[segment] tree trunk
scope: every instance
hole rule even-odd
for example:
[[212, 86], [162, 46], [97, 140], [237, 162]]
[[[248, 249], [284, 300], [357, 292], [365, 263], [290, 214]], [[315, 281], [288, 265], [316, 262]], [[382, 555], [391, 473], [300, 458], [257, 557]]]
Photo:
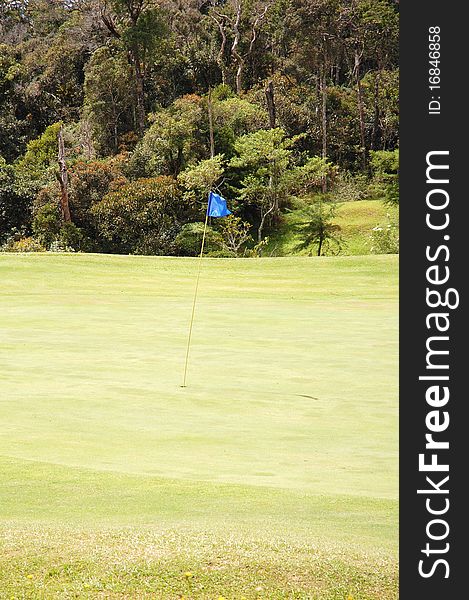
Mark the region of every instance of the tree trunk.
[[212, 101], [212, 91], [210, 86], [208, 97], [208, 113], [209, 125], [210, 147], [210, 156], [212, 159], [215, 155], [214, 134], [213, 122]]
[[366, 171], [367, 167], [367, 150], [366, 146], [365, 123], [363, 100], [363, 94], [360, 75], [360, 69], [361, 57], [360, 53], [356, 49], [355, 54], [355, 70], [357, 90], [357, 100], [359, 116], [360, 130], [360, 139], [362, 154], [362, 159], [363, 167]]
[[136, 109], [137, 123], [136, 123], [139, 134], [143, 134], [145, 127], [146, 115], [145, 117], [144, 94], [144, 80], [141, 66], [138, 51], [134, 48], [131, 52], [131, 58], [134, 69], [135, 90], [136, 96]]
[[242, 72], [244, 64], [244, 62], [240, 55], [238, 53], [238, 67], [236, 73], [236, 90], [238, 95], [241, 95], [242, 91]]
[[[327, 142], [328, 142], [327, 135], [327, 89], [325, 75], [324, 70], [323, 70], [320, 77], [320, 90], [322, 103], [321, 108], [321, 121], [322, 143], [322, 158], [325, 160], [327, 157], [327, 149], [328, 151]], [[322, 192], [325, 193], [327, 192], [327, 176], [325, 175], [322, 179]]]
[[270, 79], [265, 89], [265, 94], [268, 112], [269, 116], [270, 128], [273, 129], [276, 127], [276, 109], [274, 95], [274, 88], [273, 83]]
[[58, 134], [58, 156], [59, 172], [58, 177], [61, 189], [61, 206], [62, 218], [64, 222], [71, 222], [71, 218], [69, 205], [68, 186], [68, 176], [65, 158], [65, 150], [63, 132], [63, 128], [61, 127]]
[[262, 215], [261, 221], [258, 228], [258, 242], [259, 244], [262, 240], [262, 234], [265, 223], [267, 217], [274, 209], [275, 208], [275, 204], [273, 203], [268, 210], [264, 213]]
[[380, 71], [378, 71], [375, 76], [374, 97], [374, 116], [370, 147], [371, 147], [371, 150], [376, 150], [378, 143], [379, 119], [380, 114], [379, 103], [379, 93], [380, 75]]
[[321, 235], [319, 238], [318, 249], [317, 256], [320, 257], [321, 255], [323, 242], [323, 238]]
[[234, 59], [238, 66], [236, 73], [236, 91], [239, 96], [242, 92], [242, 72], [244, 64], [244, 58], [239, 54], [238, 50], [241, 34], [239, 27], [241, 19], [241, 0], [238, 0], [236, 10], [236, 18], [233, 24], [234, 38], [231, 49], [231, 53]]
[[217, 63], [220, 69], [221, 74], [222, 78], [222, 85], [226, 84], [227, 79], [226, 74], [226, 67], [224, 62], [224, 58], [225, 50], [227, 39], [225, 29], [225, 22], [226, 16], [219, 13], [215, 11], [212, 11], [217, 15], [218, 19], [213, 16], [211, 13], [210, 16], [217, 25], [219, 29], [222, 40], [219, 51], [217, 55]]

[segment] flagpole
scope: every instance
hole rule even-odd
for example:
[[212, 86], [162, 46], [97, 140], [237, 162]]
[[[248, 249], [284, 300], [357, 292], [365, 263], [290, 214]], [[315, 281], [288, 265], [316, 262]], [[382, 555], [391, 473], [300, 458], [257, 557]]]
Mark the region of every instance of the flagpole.
[[200, 253], [199, 258], [197, 275], [194, 295], [192, 309], [189, 331], [186, 353], [184, 370], [183, 383], [181, 387], [186, 387], [186, 380], [190, 347], [194, 317], [200, 276], [201, 271], [202, 259], [205, 241], [209, 212], [208, 207], [207, 207], [202, 240]]

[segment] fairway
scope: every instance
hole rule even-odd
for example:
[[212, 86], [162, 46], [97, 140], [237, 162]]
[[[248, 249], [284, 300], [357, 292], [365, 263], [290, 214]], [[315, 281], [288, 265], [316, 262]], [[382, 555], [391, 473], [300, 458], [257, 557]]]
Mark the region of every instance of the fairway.
[[197, 259], [48, 253], [0, 255], [0, 414], [3, 432], [0, 441], [2, 544], [0, 598], [242, 598], [252, 598], [397, 599], [397, 463], [398, 441], [397, 398], [397, 256], [245, 259], [204, 259], [186, 389], [181, 387]]

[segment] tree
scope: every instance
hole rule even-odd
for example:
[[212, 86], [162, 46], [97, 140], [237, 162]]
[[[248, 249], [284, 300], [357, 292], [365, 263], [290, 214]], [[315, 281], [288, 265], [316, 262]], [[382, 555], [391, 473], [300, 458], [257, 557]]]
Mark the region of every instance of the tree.
[[17, 231], [27, 228], [30, 222], [31, 212], [31, 196], [24, 190], [22, 190], [13, 166], [7, 164], [5, 160], [0, 155], [0, 244], [13, 230]]
[[254, 132], [260, 129], [267, 129], [269, 125], [269, 118], [267, 112], [258, 105], [244, 98], [240, 98], [232, 95], [222, 85], [218, 88], [215, 88], [213, 95], [213, 114], [215, 146], [216, 152], [222, 153], [230, 159], [235, 153], [234, 146], [237, 138], [243, 135]]
[[159, 254], [170, 253], [177, 233], [178, 195], [177, 185], [173, 178], [165, 176], [154, 178], [138, 179], [123, 186], [118, 190], [108, 193], [103, 199], [92, 207], [91, 211], [96, 221], [96, 226], [101, 236], [108, 242], [111, 250], [118, 253]]
[[222, 83], [227, 83], [227, 69], [225, 65], [225, 57], [228, 39], [230, 40], [229, 54], [235, 66], [235, 84], [237, 95], [241, 94], [243, 90], [243, 77], [247, 60], [251, 58], [258, 38], [260, 29], [273, 2], [250, 2], [246, 0], [229, 0], [223, 7], [223, 11], [214, 1], [209, 14], [218, 27], [221, 38], [221, 44], [217, 59], [222, 75]]
[[384, 195], [387, 203], [391, 205], [399, 205], [399, 150], [393, 151], [377, 151], [371, 152], [371, 165], [372, 171], [376, 179], [384, 188]]
[[290, 182], [288, 178], [288, 172], [292, 159], [292, 152], [291, 147], [294, 141], [286, 138], [285, 133], [281, 128], [266, 130], [261, 130], [239, 137], [235, 143], [236, 156], [231, 159], [230, 163], [231, 169], [239, 169], [242, 174], [238, 191], [240, 200], [246, 205], [254, 208], [258, 213], [258, 222], [257, 233], [258, 243], [262, 240], [263, 232], [266, 220], [269, 216], [276, 217], [282, 204], [288, 198]]
[[225, 218], [220, 225], [220, 231], [222, 239], [222, 244], [224, 249], [236, 256], [239, 254], [239, 249], [248, 241], [253, 239], [250, 235], [251, 224], [232, 214]]
[[151, 1], [139, 0], [99, 0], [101, 19], [111, 35], [121, 43], [126, 52], [133, 71], [136, 106], [136, 123], [139, 133], [142, 134], [145, 127], [146, 118], [145, 103], [145, 73], [149, 63], [152, 59], [155, 52], [162, 46], [167, 28], [157, 4]]
[[57, 175], [61, 190], [61, 208], [62, 218], [64, 222], [71, 222], [71, 219], [69, 203], [69, 182], [65, 154], [65, 145], [63, 131], [63, 127], [61, 127], [58, 132], [58, 159], [59, 171]]
[[69, 168], [70, 190], [70, 203], [74, 222], [91, 236], [95, 233], [93, 221], [90, 211], [91, 207], [99, 202], [109, 193], [117, 190], [128, 182], [127, 178], [122, 173], [123, 164], [119, 157], [113, 157], [113, 159], [89, 161], [78, 160]]
[[56, 181], [57, 173], [58, 135], [63, 123], [59, 122], [48, 126], [43, 134], [37, 138], [30, 141], [27, 145], [27, 149], [23, 157], [20, 158], [15, 165], [15, 171], [17, 180], [21, 182], [23, 188], [30, 197], [34, 197], [40, 189]]
[[84, 116], [91, 124], [98, 147], [103, 154], [118, 153], [121, 136], [132, 129], [133, 123], [133, 108], [131, 71], [127, 62], [119, 53], [108, 47], [103, 47], [95, 51], [86, 68], [84, 87], [85, 91], [84, 108]]
[[205, 209], [209, 192], [213, 189], [220, 180], [224, 172], [223, 155], [218, 155], [214, 157], [200, 162], [194, 166], [189, 167], [178, 175], [178, 181], [182, 189], [184, 190], [183, 197], [187, 203], [195, 206], [197, 202], [201, 203]]
[[308, 84], [312, 84], [317, 96], [316, 111], [319, 118], [319, 128], [321, 139], [321, 154], [324, 159], [329, 155], [329, 147], [328, 131], [329, 123], [328, 98], [328, 87], [333, 81], [334, 76], [338, 78], [341, 67], [341, 52], [339, 10], [340, 2], [336, 0], [299, 0], [293, 4], [293, 9], [287, 19], [287, 23], [290, 27], [289, 40], [298, 70]]
[[208, 125], [202, 99], [196, 95], [187, 95], [177, 100], [169, 107], [158, 111], [150, 116], [152, 124], [136, 148], [131, 160], [130, 168], [135, 175], [141, 176], [170, 175], [176, 177], [185, 167], [198, 161], [209, 155]]
[[394, 7], [386, 0], [355, 0], [341, 7], [341, 17], [344, 29], [343, 36], [352, 58], [350, 71], [356, 87], [360, 130], [360, 139], [362, 158], [362, 169], [367, 170], [368, 166], [369, 138], [365, 118], [364, 96], [362, 79], [364, 75], [362, 69], [364, 65], [370, 65], [370, 58], [378, 68], [378, 76], [375, 81], [374, 116], [371, 143], [375, 146], [379, 116], [379, 86], [380, 82], [379, 73], [393, 59], [392, 54], [397, 54], [398, 42], [398, 15]]
[[313, 245], [317, 244], [317, 256], [321, 256], [326, 245], [333, 243], [339, 246], [339, 239], [336, 232], [340, 231], [340, 227], [332, 222], [336, 212], [336, 204], [329, 202], [324, 202], [322, 195], [310, 200], [303, 209], [303, 214], [306, 219], [304, 223], [300, 224], [297, 228], [304, 237], [303, 241], [298, 245], [298, 249], [308, 249]]
[[[398, 45], [398, 3], [394, 0], [114, 0], [8, 0], [0, 3], [0, 134], [2, 226], [3, 239], [17, 228], [23, 236], [40, 226], [55, 236], [51, 243], [103, 251], [174, 252], [173, 241], [183, 227], [186, 242], [194, 237], [209, 189], [217, 189], [227, 197], [236, 217], [251, 225], [250, 232], [263, 247], [266, 235], [282, 224], [282, 212], [303, 197], [316, 198], [322, 192], [326, 211], [330, 197], [340, 198], [336, 182], [339, 177], [351, 198], [382, 194], [390, 204], [398, 201], [396, 155], [399, 144]], [[177, 204], [144, 200], [153, 197], [149, 181], [167, 181], [170, 196], [178, 199]], [[116, 238], [111, 237], [112, 215], [127, 222]], [[145, 226], [144, 213], [155, 217], [155, 235]], [[219, 243], [217, 251], [231, 254], [238, 242], [230, 240], [231, 251]], [[242, 243], [237, 252], [260, 252]], [[59, 232], [54, 232], [53, 215], [59, 216]], [[143, 223], [141, 236], [132, 220]], [[145, 190], [140, 195], [134, 186], [140, 182]], [[221, 222], [212, 224], [218, 236]], [[62, 223], [70, 219], [75, 227]]]
[[18, 61], [14, 47], [6, 44], [0, 44], [0, 155], [9, 161], [16, 159], [24, 150], [30, 123], [19, 116], [18, 106], [19, 102], [18, 93], [18, 88], [21, 83], [23, 68], [21, 62]]

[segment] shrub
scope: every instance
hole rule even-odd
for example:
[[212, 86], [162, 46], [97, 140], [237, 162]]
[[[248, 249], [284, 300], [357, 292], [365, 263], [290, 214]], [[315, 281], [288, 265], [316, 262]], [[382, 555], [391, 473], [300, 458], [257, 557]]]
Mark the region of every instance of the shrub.
[[171, 253], [173, 243], [177, 233], [178, 191], [176, 182], [173, 178], [165, 176], [154, 178], [145, 178], [136, 180], [123, 186], [119, 190], [109, 193], [99, 202], [92, 207], [91, 211], [99, 234], [110, 243], [112, 251], [126, 253], [161, 254]]
[[335, 202], [346, 202], [363, 200], [372, 197], [373, 191], [366, 175], [361, 174], [353, 175], [349, 172], [342, 171], [338, 173], [331, 195]]
[[57, 239], [53, 243], [65, 249], [64, 251], [89, 251], [91, 242], [83, 233], [82, 230], [73, 223], [64, 223], [60, 229]]
[[59, 253], [62, 252], [74, 252], [74, 249], [66, 245], [62, 242], [60, 240], [56, 240], [51, 243], [51, 244], [48, 249], [49, 252]]
[[395, 205], [399, 204], [399, 149], [391, 151], [377, 151], [371, 152], [371, 166], [376, 182], [382, 186], [382, 192], [385, 197], [386, 204]]
[[[194, 223], [188, 223], [183, 226], [175, 238], [175, 250], [178, 255], [187, 256], [197, 256], [200, 252], [201, 245], [203, 234], [204, 224], [199, 222]], [[221, 251], [222, 241], [220, 234], [208, 226], [207, 229], [205, 243], [205, 253], [209, 254], [213, 252]]]
[[237, 256], [242, 246], [246, 244], [248, 241], [252, 241], [252, 237], [249, 233], [251, 226], [249, 222], [244, 221], [239, 217], [231, 215], [224, 219], [223, 218], [220, 227], [220, 231], [222, 239], [223, 249]]
[[2, 251], [7, 252], [29, 253], [30, 252], [44, 252], [45, 250], [44, 246], [41, 245], [39, 241], [38, 241], [32, 237], [25, 237], [15, 241], [8, 242], [2, 247]]
[[22, 188], [21, 182], [13, 166], [6, 163], [6, 162], [0, 155], [0, 241], [5, 239], [12, 230], [30, 225], [30, 203], [31, 197]]
[[370, 236], [371, 248], [371, 253], [376, 254], [399, 254], [399, 229], [397, 224], [391, 220], [390, 216], [387, 214], [388, 222], [384, 225], [379, 225], [373, 228]]
[[48, 248], [53, 241], [56, 240], [59, 234], [61, 226], [61, 220], [58, 205], [52, 202], [48, 202], [37, 210], [32, 223], [32, 229], [34, 236], [40, 244], [47, 248]]

